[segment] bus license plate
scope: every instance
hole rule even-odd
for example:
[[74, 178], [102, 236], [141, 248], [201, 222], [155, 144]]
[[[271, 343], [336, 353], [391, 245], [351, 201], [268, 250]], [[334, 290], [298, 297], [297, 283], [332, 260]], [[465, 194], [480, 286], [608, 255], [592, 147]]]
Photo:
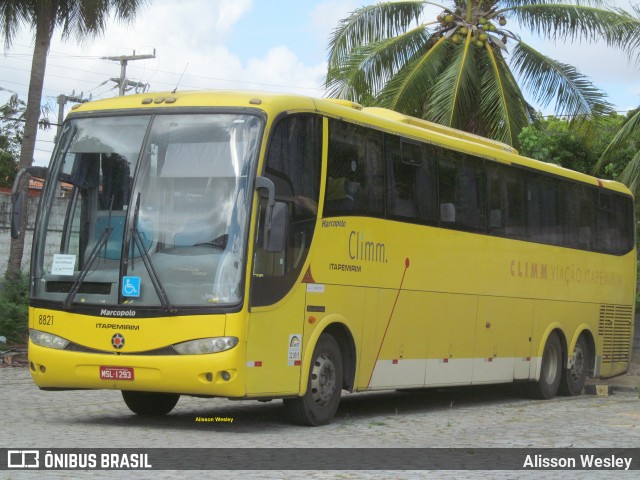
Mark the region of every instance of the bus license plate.
[[103, 380], [115, 380], [134, 381], [134, 369], [130, 367], [118, 367], [100, 366], [100, 378]]

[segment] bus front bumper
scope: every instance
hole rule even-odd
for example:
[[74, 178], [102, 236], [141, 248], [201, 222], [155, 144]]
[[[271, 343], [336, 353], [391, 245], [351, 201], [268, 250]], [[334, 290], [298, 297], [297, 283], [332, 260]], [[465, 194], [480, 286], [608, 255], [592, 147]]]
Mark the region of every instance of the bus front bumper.
[[246, 395], [245, 366], [245, 344], [241, 342], [232, 349], [222, 352], [199, 355], [121, 355], [97, 353], [73, 352], [43, 347], [29, 342], [29, 364], [32, 377], [37, 386], [44, 389], [108, 389], [219, 396], [230, 398], [242, 398]]

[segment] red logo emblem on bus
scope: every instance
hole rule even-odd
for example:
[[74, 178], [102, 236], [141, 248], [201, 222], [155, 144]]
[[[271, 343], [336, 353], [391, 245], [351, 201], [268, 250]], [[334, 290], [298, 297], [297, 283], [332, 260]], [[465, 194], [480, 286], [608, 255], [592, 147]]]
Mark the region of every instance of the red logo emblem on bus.
[[125, 343], [125, 339], [123, 335], [119, 333], [115, 333], [117, 334], [114, 334], [111, 341], [114, 348], [119, 349], [123, 347]]

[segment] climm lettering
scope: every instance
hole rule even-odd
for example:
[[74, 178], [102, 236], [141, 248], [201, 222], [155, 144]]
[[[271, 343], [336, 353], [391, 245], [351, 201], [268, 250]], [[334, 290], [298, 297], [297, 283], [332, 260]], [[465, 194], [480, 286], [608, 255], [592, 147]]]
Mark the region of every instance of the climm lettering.
[[512, 260], [510, 267], [511, 276], [545, 280], [548, 278], [548, 268], [547, 264], [534, 262], [527, 262]]
[[600, 270], [594, 270], [574, 265], [560, 265], [514, 260], [510, 261], [510, 273], [512, 277], [517, 277], [538, 280], [547, 280], [562, 283], [568, 285], [574, 284], [620, 287], [624, 285], [624, 277], [619, 273]]
[[386, 251], [386, 247], [384, 243], [367, 240], [363, 232], [351, 231], [349, 235], [348, 251], [350, 260], [356, 260], [379, 263], [387, 263]]

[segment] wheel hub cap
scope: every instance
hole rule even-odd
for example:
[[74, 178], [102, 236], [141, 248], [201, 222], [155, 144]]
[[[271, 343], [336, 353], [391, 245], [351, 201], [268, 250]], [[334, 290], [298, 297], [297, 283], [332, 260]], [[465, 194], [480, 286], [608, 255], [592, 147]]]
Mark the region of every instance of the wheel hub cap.
[[311, 391], [314, 402], [319, 405], [323, 405], [329, 402], [335, 390], [336, 380], [336, 373], [334, 365], [330, 358], [326, 354], [322, 354], [315, 360], [311, 374]]

